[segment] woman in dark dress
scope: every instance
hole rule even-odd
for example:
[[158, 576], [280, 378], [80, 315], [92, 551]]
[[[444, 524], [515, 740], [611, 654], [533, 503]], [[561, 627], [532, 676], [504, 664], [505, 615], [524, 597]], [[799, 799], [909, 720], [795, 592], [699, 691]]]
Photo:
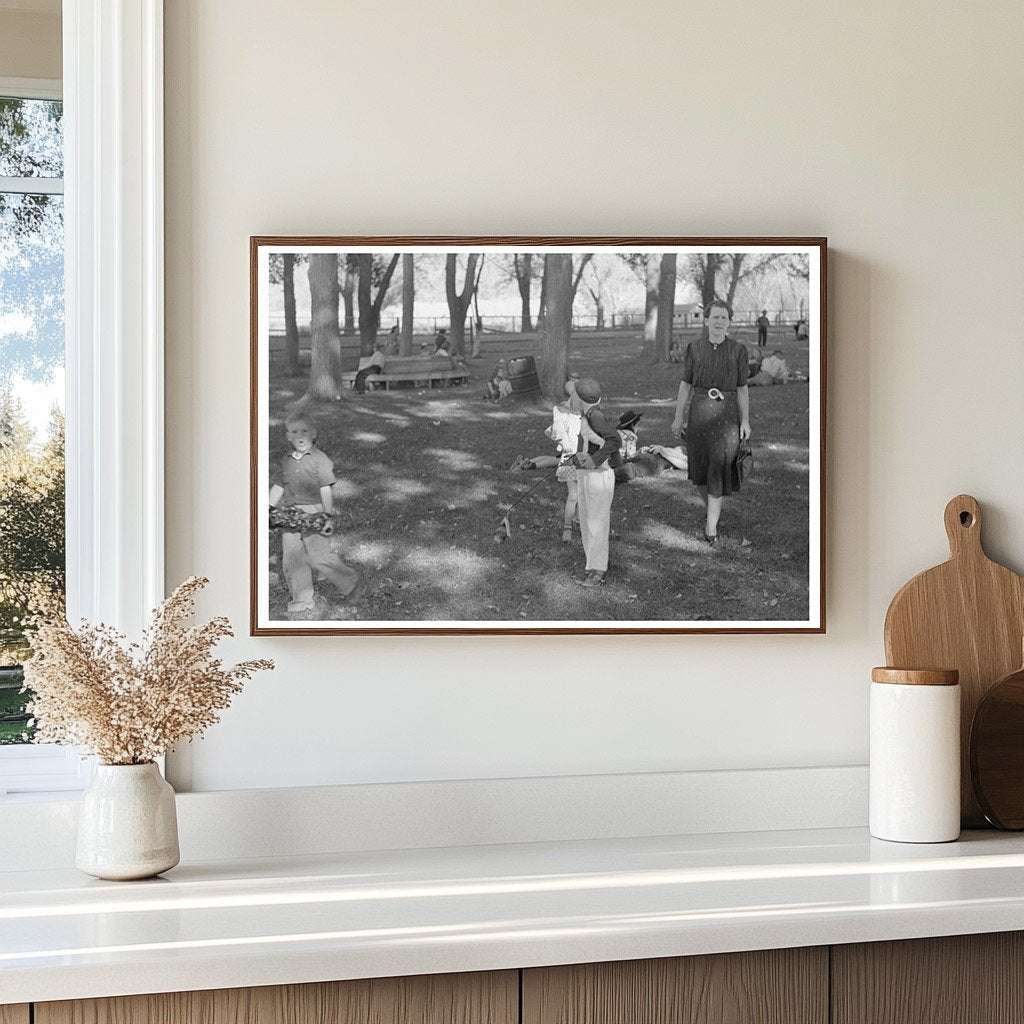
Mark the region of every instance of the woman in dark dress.
[[684, 409], [690, 399], [685, 438], [688, 460], [688, 479], [698, 486], [706, 507], [705, 538], [710, 545], [717, 544], [717, 528], [724, 498], [740, 488], [733, 472], [739, 441], [750, 437], [748, 377], [748, 353], [746, 347], [727, 335], [732, 313], [727, 303], [716, 299], [708, 307], [705, 314], [707, 336], [689, 344], [684, 355], [682, 380], [679, 389], [672, 431], [682, 433]]

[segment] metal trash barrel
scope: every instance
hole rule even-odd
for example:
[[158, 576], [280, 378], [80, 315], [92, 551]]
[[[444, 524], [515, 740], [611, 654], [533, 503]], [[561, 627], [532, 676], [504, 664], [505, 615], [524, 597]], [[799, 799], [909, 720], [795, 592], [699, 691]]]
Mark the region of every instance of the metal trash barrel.
[[533, 355], [510, 359], [508, 366], [509, 379], [512, 387], [512, 391], [514, 395], [528, 394], [534, 392], [539, 391], [540, 387], [536, 364]]

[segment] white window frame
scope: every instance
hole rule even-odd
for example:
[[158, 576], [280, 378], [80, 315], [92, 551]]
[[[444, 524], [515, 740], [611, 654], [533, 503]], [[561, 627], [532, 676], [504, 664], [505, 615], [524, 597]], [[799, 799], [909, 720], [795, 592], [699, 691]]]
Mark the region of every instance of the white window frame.
[[[34, 85], [64, 99], [65, 237], [66, 502], [67, 600], [69, 618], [106, 622], [133, 636], [139, 634], [149, 612], [164, 597], [163, 82], [163, 0], [63, 0], [63, 84], [36, 80]], [[48, 793], [81, 789], [91, 777], [92, 763], [60, 747], [16, 746], [0, 750], [0, 791]], [[33, 80], [18, 80], [25, 90]]]
[[[0, 77], [0, 98], [10, 98], [58, 101], [62, 100], [62, 84], [60, 80], [52, 79], [36, 79], [20, 77]], [[64, 178], [42, 177], [37, 178], [23, 177], [9, 177], [0, 175], [0, 192], [27, 194], [64, 194]]]

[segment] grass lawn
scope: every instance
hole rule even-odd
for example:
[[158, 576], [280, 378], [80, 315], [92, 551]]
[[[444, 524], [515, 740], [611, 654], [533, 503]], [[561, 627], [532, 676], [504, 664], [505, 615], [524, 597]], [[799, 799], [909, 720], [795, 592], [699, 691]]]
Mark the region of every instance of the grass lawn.
[[[355, 602], [338, 602], [328, 584], [317, 583], [317, 609], [300, 617], [315, 620], [732, 620], [805, 620], [808, 616], [808, 402], [818, 400], [805, 383], [750, 389], [755, 469], [741, 493], [726, 500], [720, 528], [724, 543], [712, 550], [702, 540], [703, 508], [697, 491], [679, 471], [618, 486], [612, 510], [611, 560], [606, 585], [588, 591], [579, 587], [585, 562], [578, 534], [571, 545], [560, 543], [565, 486], [552, 479], [542, 483], [511, 513], [512, 539], [500, 545], [493, 539], [505, 508], [540, 480], [542, 473], [508, 473], [515, 456], [553, 453], [542, 431], [550, 422], [550, 407], [529, 401], [491, 405], [482, 399], [483, 382], [500, 354], [516, 354], [515, 340], [488, 340], [484, 359], [472, 361], [473, 380], [465, 387], [377, 390], [362, 396], [346, 391], [341, 401], [309, 405], [319, 431], [318, 445], [334, 460], [340, 527], [335, 539], [344, 559], [358, 569], [365, 585]], [[634, 334], [574, 336], [569, 369], [600, 380], [606, 409], [615, 417], [629, 408], [645, 414], [638, 430], [641, 444], [676, 444], [670, 432], [681, 368], [675, 364], [652, 367], [638, 364], [639, 336]], [[282, 421], [305, 391], [306, 377], [289, 377], [277, 368], [271, 382], [270, 452], [274, 473], [289, 450]], [[273, 619], [286, 619], [287, 590], [280, 572], [280, 538], [271, 540], [270, 611]], [[770, 334], [768, 350], [782, 347], [791, 369], [807, 372], [808, 349], [781, 327]], [[755, 331], [739, 329], [733, 335], [755, 347]]]
[[20, 677], [16, 682], [9, 679], [0, 679], [0, 745], [23, 742], [26, 731], [26, 719], [23, 713], [23, 706], [27, 696], [21, 692]]

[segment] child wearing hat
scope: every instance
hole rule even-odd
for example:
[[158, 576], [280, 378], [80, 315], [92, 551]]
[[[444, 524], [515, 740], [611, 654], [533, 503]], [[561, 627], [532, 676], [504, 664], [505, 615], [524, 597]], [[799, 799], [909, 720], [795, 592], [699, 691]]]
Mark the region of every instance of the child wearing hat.
[[634, 458], [638, 451], [638, 437], [636, 428], [643, 414], [629, 410], [620, 416], [617, 425], [617, 430], [620, 440], [619, 454], [622, 461]]
[[578, 380], [570, 396], [570, 408], [585, 418], [590, 431], [581, 433], [578, 452], [574, 459], [578, 469], [577, 478], [580, 523], [584, 550], [586, 555], [586, 571], [582, 586], [595, 587], [603, 583], [608, 564], [611, 507], [614, 496], [615, 482], [614, 468], [621, 462], [619, 455], [620, 439], [617, 427], [609, 422], [600, 408], [601, 392], [599, 383], [590, 377]]

